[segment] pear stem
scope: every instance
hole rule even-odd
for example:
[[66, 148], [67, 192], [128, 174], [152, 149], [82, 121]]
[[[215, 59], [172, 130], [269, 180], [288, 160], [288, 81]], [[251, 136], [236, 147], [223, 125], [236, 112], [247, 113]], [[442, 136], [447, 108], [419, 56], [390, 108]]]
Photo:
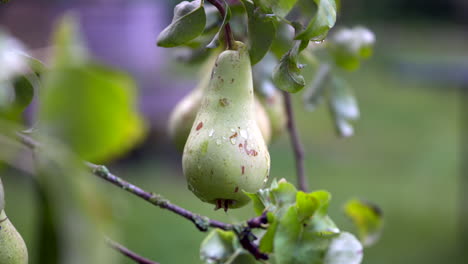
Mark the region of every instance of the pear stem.
[[291, 97], [290, 93], [283, 91], [284, 102], [287, 114], [287, 127], [289, 132], [290, 138], [294, 153], [295, 157], [297, 177], [298, 186], [301, 191], [308, 192], [308, 186], [307, 179], [305, 175], [304, 158], [304, 149], [299, 137], [299, 132], [298, 134], [296, 123], [295, 123]]
[[139, 255], [125, 247], [114, 241], [108, 238], [106, 238], [106, 243], [112, 248], [121, 253], [127, 257], [140, 264], [160, 264], [157, 262], [155, 262], [145, 258]]
[[[225, 36], [227, 47], [227, 49], [233, 49], [234, 44], [233, 46], [234, 39], [233, 35], [229, 22], [227, 22], [224, 27], [225, 32]], [[210, 3], [217, 8], [221, 16], [224, 18], [226, 14], [226, 11], [224, 7], [220, 1], [218, 0], [206, 0]], [[228, 5], [227, 1], [226, 4], [227, 5]]]
[[[265, 226], [268, 222], [266, 212], [260, 216], [252, 218], [240, 225], [230, 224], [208, 218], [208, 217], [199, 215], [172, 203], [158, 194], [148, 192], [139, 187], [124, 180], [113, 174], [104, 166], [95, 164], [88, 162], [84, 162], [94, 175], [115, 185], [126, 191], [131, 193], [163, 209], [166, 209], [183, 217], [194, 223], [197, 228], [202, 232], [206, 232], [210, 227], [217, 228], [224, 230], [238, 230], [240, 226], [241, 232], [236, 232], [243, 247], [253, 255], [257, 259], [268, 260], [268, 255], [261, 252], [256, 244], [249, 240], [246, 240], [245, 235], [251, 233], [251, 228], [265, 228]], [[41, 144], [27, 135], [20, 133], [16, 133], [17, 137], [22, 144], [34, 150], [42, 146]]]

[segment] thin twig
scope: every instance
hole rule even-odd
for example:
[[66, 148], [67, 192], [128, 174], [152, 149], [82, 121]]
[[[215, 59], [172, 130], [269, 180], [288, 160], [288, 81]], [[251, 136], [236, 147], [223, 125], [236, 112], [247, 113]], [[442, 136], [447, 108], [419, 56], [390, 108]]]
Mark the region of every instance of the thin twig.
[[308, 189], [308, 185], [307, 180], [305, 175], [304, 160], [304, 150], [300, 140], [295, 121], [294, 116], [290, 93], [283, 91], [284, 101], [288, 119], [287, 126], [289, 131], [291, 143], [294, 151], [296, 166], [297, 177], [298, 185], [299, 189], [306, 192]]
[[[232, 49], [233, 47], [233, 35], [229, 22], [227, 22], [224, 27], [225, 31], [225, 36], [227, 47], [227, 49]], [[226, 14], [226, 10], [221, 2], [217, 0], [206, 0], [210, 3], [217, 8], [221, 16], [224, 18]], [[229, 4], [227, 3], [226, 3], [227, 5]]]
[[[147, 201], [156, 206], [173, 212], [193, 222], [200, 231], [206, 232], [211, 227], [227, 230], [235, 230], [240, 226], [243, 232], [237, 233], [243, 247], [253, 255], [256, 259], [268, 259], [269, 256], [259, 251], [258, 245], [254, 244], [252, 240], [247, 241], [239, 234], [249, 234], [253, 235], [250, 230], [252, 228], [265, 228], [265, 225], [268, 223], [266, 213], [265, 213], [260, 216], [247, 220], [244, 226], [230, 224], [215, 220], [209, 219], [208, 217], [199, 215], [172, 203], [158, 194], [148, 192], [135, 185], [128, 182], [111, 173], [105, 166], [94, 164], [86, 161], [85, 164], [91, 171], [95, 175]], [[30, 137], [21, 133], [16, 133], [18, 139], [26, 146], [32, 149], [38, 148], [41, 144]]]
[[155, 262], [145, 258], [135, 253], [127, 248], [112, 240], [108, 238], [106, 238], [106, 243], [112, 248], [138, 263], [141, 264], [160, 264], [157, 262]]

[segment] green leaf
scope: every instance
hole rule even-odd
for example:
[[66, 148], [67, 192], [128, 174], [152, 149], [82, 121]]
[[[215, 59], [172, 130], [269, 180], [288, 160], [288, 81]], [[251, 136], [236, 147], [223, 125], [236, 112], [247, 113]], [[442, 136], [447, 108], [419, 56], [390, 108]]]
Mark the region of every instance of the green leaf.
[[[136, 86], [132, 79], [126, 74], [100, 65], [83, 58], [79, 59], [79, 63], [74, 59], [74, 55], [64, 52], [59, 52], [59, 63], [53, 65], [50, 70], [43, 74], [43, 78], [38, 115], [39, 129], [42, 133], [52, 136], [66, 144], [83, 159], [93, 161], [105, 161], [128, 150], [142, 138], [144, 130], [143, 122], [137, 110]], [[67, 29], [67, 34], [62, 34], [64, 28], [73, 29], [77, 27], [69, 24], [71, 20], [65, 18], [58, 31], [60, 42], [55, 43], [58, 51], [72, 50], [61, 45], [74, 45], [71, 39], [75, 39], [75, 33]], [[68, 55], [73, 56], [67, 60]]]
[[233, 231], [225, 231], [218, 229], [214, 229], [206, 237], [201, 244], [200, 252], [200, 256], [202, 260], [206, 263], [224, 263], [236, 250], [233, 244], [236, 237]]
[[353, 120], [357, 120], [359, 117], [359, 109], [355, 98], [350, 88], [344, 79], [343, 79], [335, 75], [331, 77], [331, 85], [329, 95], [329, 103], [330, 109], [335, 120], [335, 125], [337, 129], [338, 134], [344, 137], [348, 137], [352, 135], [354, 131], [349, 121]]
[[261, 199], [259, 194], [257, 193], [252, 193], [244, 192], [252, 201], [254, 210], [257, 215], [261, 215], [263, 212], [265, 208], [265, 206]]
[[288, 182], [284, 181], [279, 181], [277, 187], [271, 189], [270, 194], [271, 192], [272, 202], [276, 205], [280, 207], [280, 206], [293, 204], [296, 202], [296, 196], [297, 190], [294, 185]]
[[208, 234], [206, 238], [202, 241], [200, 249], [200, 257], [203, 263], [212, 264], [245, 264], [256, 263], [255, 258], [246, 251], [241, 248], [237, 240], [235, 233], [231, 231], [225, 231], [218, 229], [214, 229]]
[[383, 229], [383, 215], [381, 209], [377, 206], [368, 202], [353, 199], [346, 203], [344, 209], [346, 214], [353, 222], [356, 227], [358, 232], [358, 236], [363, 245], [367, 247], [372, 245], [376, 243], [380, 237]]
[[297, 212], [297, 208], [294, 206], [290, 206], [285, 215], [281, 219], [276, 232], [274, 244], [274, 252], [276, 263], [281, 264], [321, 264], [324, 256], [330, 242], [330, 238], [318, 236], [313, 233], [305, 230], [303, 225], [299, 220], [299, 216]]
[[53, 70], [44, 75], [43, 90], [41, 94], [41, 102], [38, 115], [40, 128], [45, 132], [60, 139], [67, 144], [82, 158], [86, 160], [97, 161], [107, 160], [121, 154], [131, 148], [143, 135], [143, 123], [137, 111], [136, 102], [136, 88], [134, 83], [126, 74], [91, 63], [80, 66], [61, 67]]
[[336, 65], [346, 70], [352, 71], [359, 68], [361, 60], [368, 58], [372, 55], [372, 49], [375, 42], [375, 37], [372, 31], [363, 27], [357, 27], [349, 29], [347, 28], [337, 31], [331, 38], [328, 47], [335, 61]]
[[278, 222], [276, 218], [272, 213], [268, 213], [270, 214], [268, 221], [269, 224], [266, 232], [261, 239], [259, 246], [259, 248], [261, 252], [270, 253], [274, 251], [274, 239], [278, 225]]
[[273, 73], [273, 80], [276, 86], [281, 89], [291, 93], [295, 93], [301, 90], [305, 86], [305, 82], [303, 77], [300, 73], [303, 66], [298, 64], [297, 59], [301, 43], [300, 41], [296, 41], [292, 49], [285, 54], [284, 54], [279, 63], [275, 69]]
[[326, 253], [325, 258], [323, 264], [357, 264], [361, 263], [363, 256], [363, 248], [359, 241], [351, 234], [346, 232], [342, 232], [338, 237], [333, 238], [330, 244], [329, 248]]
[[329, 82], [330, 72], [330, 65], [326, 64], [321, 64], [314, 77], [312, 82], [305, 91], [303, 95], [303, 101], [306, 109], [310, 111], [314, 111], [317, 107], [323, 100], [325, 88]]
[[249, 0], [241, 0], [247, 12], [248, 18], [248, 29], [249, 49], [250, 59], [253, 66], [260, 61], [266, 54], [269, 50], [276, 36], [276, 27], [275, 22], [273, 18], [269, 17], [264, 13], [253, 3]]
[[30, 104], [34, 96], [34, 87], [31, 80], [27, 79], [29, 78], [25, 76], [18, 76], [14, 81], [15, 99], [14, 103], [15, 107], [17, 110], [22, 111]]
[[79, 65], [85, 63], [89, 60], [89, 56], [83, 38], [79, 29], [79, 25], [76, 18], [73, 14], [69, 13], [61, 18], [55, 30], [53, 38], [54, 48], [53, 53], [54, 51], [52, 64], [55, 66], [64, 65]]
[[172, 21], [159, 35], [157, 41], [157, 45], [163, 47], [175, 47], [187, 43], [202, 34], [206, 23], [206, 15], [204, 9], [204, 0], [195, 0], [191, 2], [184, 1], [178, 4], [174, 9], [174, 16]]
[[306, 227], [307, 231], [319, 236], [324, 237], [332, 237], [337, 235], [340, 231], [336, 225], [328, 215], [328, 211], [329, 203], [331, 199], [331, 196], [329, 192], [320, 190], [322, 191], [316, 191], [309, 194], [311, 196], [318, 202], [318, 208], [316, 209], [314, 214], [308, 223]]
[[[66, 255], [60, 255], [60, 263], [66, 264], [81, 263], [117, 263], [116, 255], [111, 253], [104, 241], [103, 234], [115, 237], [115, 227], [112, 220], [113, 214], [111, 204], [111, 197], [107, 195], [103, 184], [98, 178], [91, 176], [84, 166], [82, 160], [73, 155], [66, 147], [47, 135], [41, 134], [36, 134], [38, 141], [46, 147], [41, 148], [41, 153], [37, 157], [35, 165], [38, 172], [37, 179], [44, 197], [49, 202], [50, 210], [43, 213], [51, 213], [52, 221], [47, 228], [59, 230], [60, 251]], [[46, 256], [41, 256], [41, 259], [50, 259]], [[53, 244], [47, 250], [52, 250]], [[76, 227], [80, 227], [78, 233]], [[43, 252], [47, 254], [52, 252]]]
[[220, 36], [226, 24], [227, 24], [231, 17], [231, 11], [229, 7], [229, 6], [225, 0], [223, 0], [225, 5], [225, 14], [223, 18], [223, 21], [217, 32], [213, 38], [210, 42], [206, 47], [212, 49], [218, 47], [220, 43]]
[[34, 89], [33, 82], [38, 81], [31, 75], [19, 75], [11, 80], [11, 84], [8, 80], [0, 84], [0, 117], [13, 121], [17, 121], [21, 119], [21, 114], [31, 102], [34, 96]]
[[310, 21], [307, 27], [296, 35], [295, 39], [309, 41], [320, 41], [324, 40], [327, 35], [329, 30], [335, 25], [336, 19], [336, 13], [337, 13], [335, 0], [313, 0], [317, 5], [317, 11], [314, 17]]
[[313, 194], [303, 193], [305, 192], [299, 191], [298, 190], [296, 197], [296, 204], [299, 220], [301, 222], [303, 222], [311, 217], [319, 207], [319, 202]]
[[260, 6], [264, 12], [273, 13], [277, 16], [281, 17], [285, 17], [291, 10], [294, 6], [296, 4], [297, 0], [253, 0], [256, 5], [256, 6]]

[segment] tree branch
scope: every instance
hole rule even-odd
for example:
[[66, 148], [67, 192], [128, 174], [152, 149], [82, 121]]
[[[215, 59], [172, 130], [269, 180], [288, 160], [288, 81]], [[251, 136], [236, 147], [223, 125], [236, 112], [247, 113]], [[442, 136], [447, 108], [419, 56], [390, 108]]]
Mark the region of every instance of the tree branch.
[[306, 192], [308, 190], [308, 186], [307, 179], [305, 175], [304, 160], [304, 150], [300, 140], [299, 136], [295, 122], [291, 99], [291, 95], [287, 92], [283, 91], [284, 101], [285, 106], [287, 113], [288, 120], [287, 125], [290, 136], [291, 143], [294, 151], [296, 165], [297, 179], [299, 189]]
[[[110, 172], [105, 166], [94, 164], [86, 161], [85, 164], [91, 171], [95, 175], [119, 187], [124, 190], [133, 194], [147, 201], [156, 206], [173, 212], [193, 222], [200, 231], [205, 232], [211, 227], [227, 230], [234, 230], [235, 232], [236, 227], [241, 227], [242, 231], [239, 235], [236, 232], [243, 247], [253, 255], [256, 259], [268, 259], [269, 256], [259, 251], [258, 246], [251, 241], [245, 241], [245, 235], [241, 236], [241, 234], [249, 234], [253, 235], [250, 230], [252, 228], [264, 228], [266, 223], [268, 223], [266, 213], [248, 220], [243, 226], [230, 224], [215, 220], [209, 219], [208, 217], [199, 215], [172, 203], [158, 194], [148, 192], [118, 177]], [[40, 143], [36, 141], [28, 136], [21, 133], [16, 133], [18, 139], [26, 146], [32, 149], [40, 147]]]
[[145, 258], [139, 255], [128, 249], [116, 242], [108, 238], [106, 238], [106, 243], [112, 248], [138, 263], [141, 264], [160, 264], [157, 262], [155, 262]]
[[[227, 47], [227, 49], [232, 49], [233, 47], [233, 43], [234, 39], [233, 35], [229, 22], [227, 22], [224, 27], [225, 31], [225, 36]], [[224, 7], [220, 1], [218, 0], [206, 0], [210, 3], [217, 8], [222, 18], [224, 18], [226, 14], [226, 11]], [[228, 5], [227, 1], [226, 4], [227, 5]]]

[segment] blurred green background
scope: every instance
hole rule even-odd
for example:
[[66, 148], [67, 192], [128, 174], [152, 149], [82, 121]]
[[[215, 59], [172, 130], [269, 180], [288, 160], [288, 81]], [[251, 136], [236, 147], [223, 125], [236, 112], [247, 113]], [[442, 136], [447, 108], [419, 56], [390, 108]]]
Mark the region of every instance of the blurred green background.
[[[405, 7], [402, 1], [356, 1], [356, 6], [350, 3], [343, 3], [343, 19], [339, 21], [338, 26], [366, 25], [375, 32], [377, 39], [374, 55], [359, 71], [345, 75], [357, 95], [362, 117], [355, 125], [355, 135], [347, 139], [336, 138], [327, 110], [323, 106], [313, 113], [307, 112], [302, 108], [301, 96], [295, 96], [295, 106], [300, 134], [306, 149], [306, 169], [311, 189], [327, 189], [333, 196], [330, 214], [342, 229], [353, 230], [349, 221], [343, 216], [342, 205], [349, 198], [357, 197], [377, 203], [384, 210], [385, 230], [378, 244], [365, 250], [363, 263], [464, 263], [463, 246], [460, 242], [460, 223], [457, 218], [460, 202], [460, 159], [459, 145], [461, 113], [459, 109], [464, 101], [461, 97], [460, 88], [467, 87], [468, 76], [468, 29], [455, 15], [438, 6], [430, 8], [424, 3], [440, 1], [412, 1], [416, 8]], [[199, 245], [205, 234], [197, 231], [191, 223], [167, 211], [161, 210], [102, 181], [100, 188], [114, 200], [117, 209], [113, 218], [122, 235], [118, 241], [144, 256], [162, 263], [199, 263]], [[176, 204], [216, 219], [226, 221], [240, 221], [254, 215], [250, 205], [245, 208], [228, 212], [214, 211], [212, 205], [203, 204], [187, 189], [181, 168], [180, 155], [168, 144], [164, 129], [165, 117], [152, 119], [153, 129], [147, 141], [136, 150], [119, 160], [113, 161], [109, 167], [118, 175], [144, 188], [161, 194]], [[7, 168], [0, 171], [5, 187], [8, 216], [23, 236], [29, 248], [32, 264], [37, 254], [37, 195], [29, 175]], [[294, 164], [287, 135], [271, 146], [272, 178], [285, 178], [295, 183]], [[159, 89], [164, 96], [151, 98], [163, 101], [168, 92], [164, 86], [173, 82], [182, 93], [174, 96], [173, 104], [196, 82], [177, 79], [177, 71], [170, 76], [161, 77]], [[2, 22], [11, 26], [12, 18], [7, 16], [8, 10], [1, 10]], [[15, 30], [22, 27], [13, 24], [10, 32], [21, 37], [30, 33]], [[144, 32], [153, 45], [158, 31]], [[160, 12], [170, 12], [170, 5], [156, 4]], [[156, 116], [166, 116], [170, 110], [168, 106]], [[159, 74], [169, 71], [167, 66], [159, 69]], [[133, 263], [121, 257], [121, 263]]]

